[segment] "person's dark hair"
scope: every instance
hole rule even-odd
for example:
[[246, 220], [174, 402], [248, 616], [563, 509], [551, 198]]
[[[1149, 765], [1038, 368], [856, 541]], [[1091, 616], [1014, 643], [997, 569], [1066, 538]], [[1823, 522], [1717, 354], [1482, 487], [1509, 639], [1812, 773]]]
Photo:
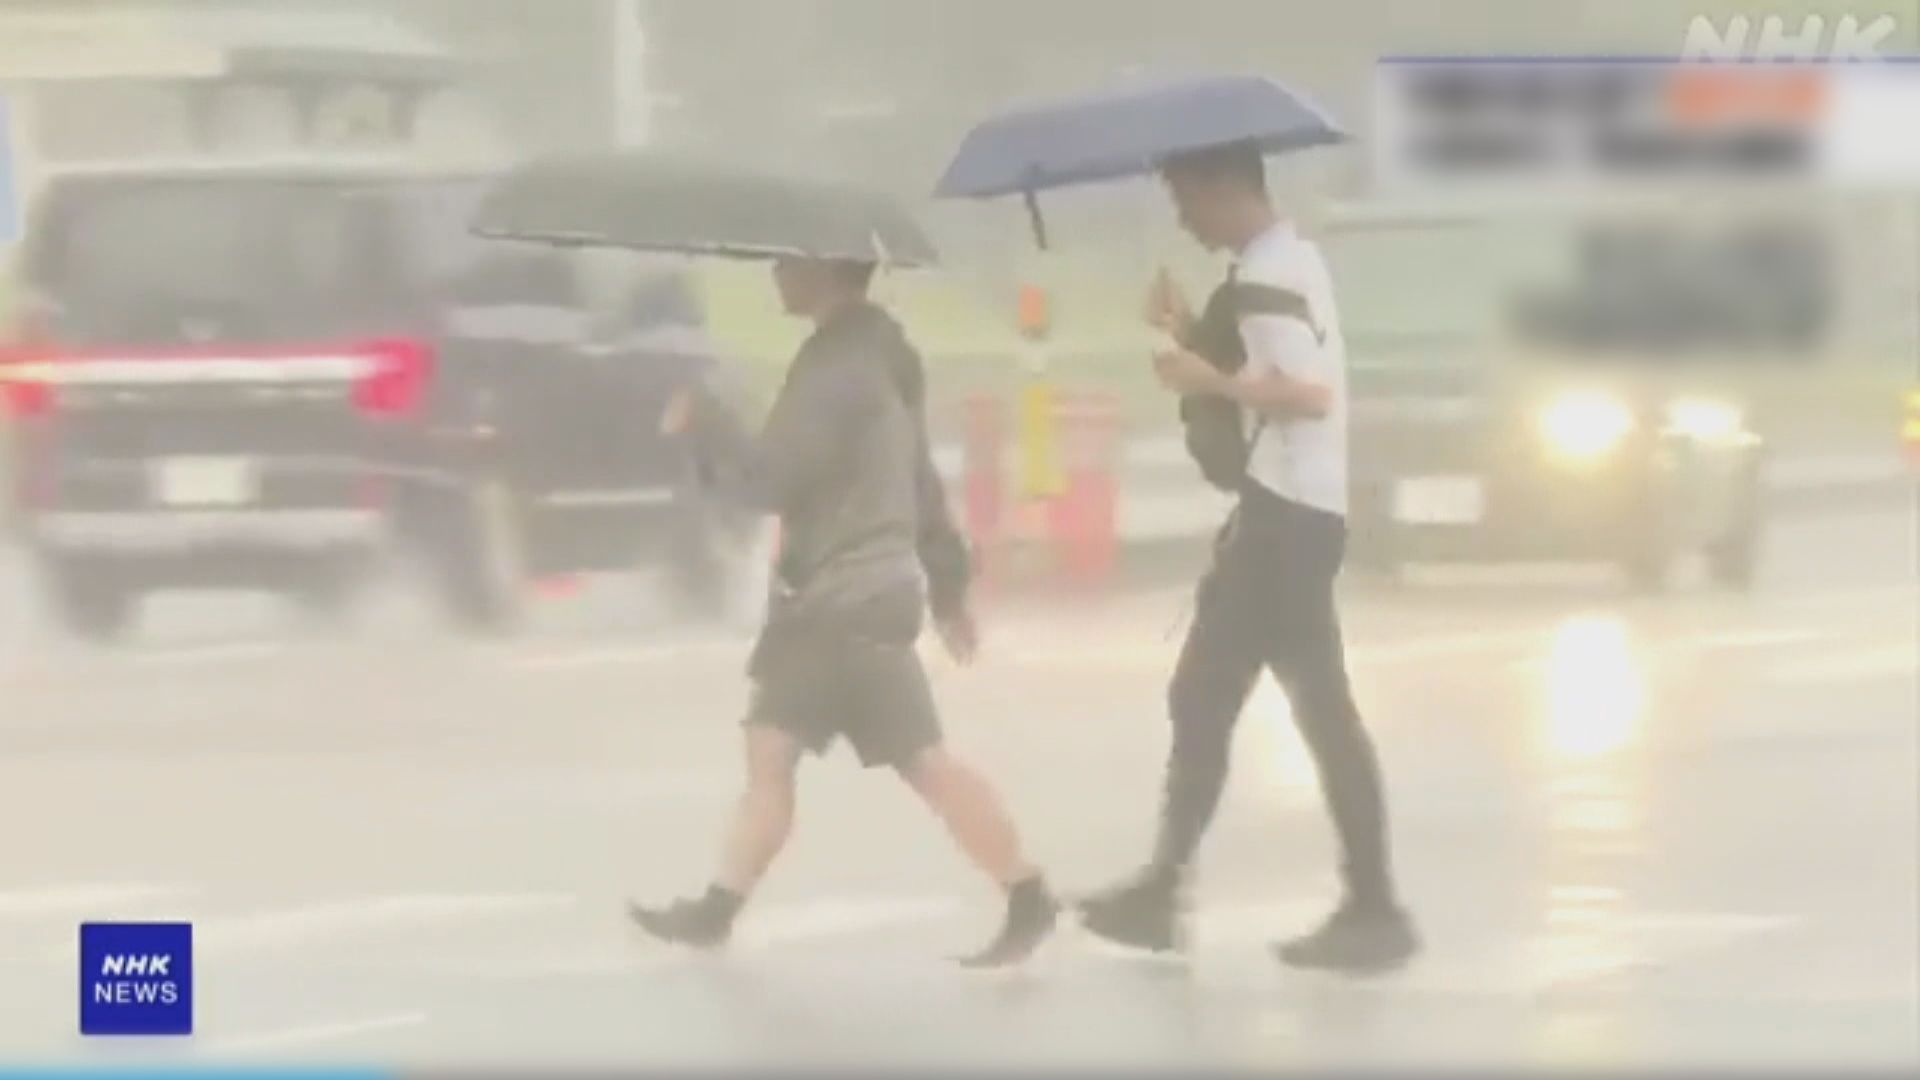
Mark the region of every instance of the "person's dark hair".
[[1163, 164], [1162, 173], [1175, 172], [1212, 179], [1227, 179], [1235, 181], [1250, 190], [1265, 193], [1267, 189], [1264, 157], [1255, 144], [1244, 141], [1202, 148], [1169, 156]]

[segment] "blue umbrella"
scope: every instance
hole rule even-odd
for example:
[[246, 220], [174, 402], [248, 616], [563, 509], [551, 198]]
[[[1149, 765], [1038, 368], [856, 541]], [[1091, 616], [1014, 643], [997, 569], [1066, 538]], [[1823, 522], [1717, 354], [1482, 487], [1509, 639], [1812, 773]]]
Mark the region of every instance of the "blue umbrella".
[[995, 116], [979, 124], [965, 139], [936, 187], [935, 196], [946, 198], [989, 198], [1019, 193], [1026, 197], [1041, 244], [1046, 244], [1034, 195], [1042, 190], [1151, 174], [1170, 157], [1215, 146], [1249, 142], [1270, 155], [1341, 143], [1350, 137], [1321, 108], [1273, 80], [1257, 76], [1215, 76], [1125, 85], [1081, 97], [1044, 103]]

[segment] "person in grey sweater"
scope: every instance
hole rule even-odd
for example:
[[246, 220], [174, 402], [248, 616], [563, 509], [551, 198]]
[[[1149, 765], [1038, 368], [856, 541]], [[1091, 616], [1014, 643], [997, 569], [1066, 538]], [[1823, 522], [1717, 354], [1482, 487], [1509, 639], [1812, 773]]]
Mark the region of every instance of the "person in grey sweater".
[[745, 722], [747, 784], [733, 818], [718, 874], [706, 894], [658, 908], [630, 904], [629, 917], [656, 938], [697, 948], [724, 945], [743, 904], [785, 844], [792, 824], [799, 761], [846, 738], [865, 766], [893, 768], [942, 820], [964, 853], [1007, 892], [1004, 925], [987, 947], [961, 961], [970, 966], [1000, 966], [1024, 961], [1054, 929], [1060, 905], [1028, 858], [1000, 797], [982, 773], [947, 747], [916, 646], [928, 606], [947, 650], [963, 664], [975, 658], [979, 633], [968, 599], [972, 565], [932, 462], [924, 420], [924, 377], [921, 361], [897, 322], [867, 298], [873, 264], [789, 257], [776, 263], [775, 279], [787, 310], [814, 323], [760, 434], [751, 437], [700, 393], [681, 394], [667, 410], [662, 430], [685, 438], [704, 467], [732, 474], [733, 486], [780, 520], [782, 544], [770, 611], [748, 667], [756, 688]]

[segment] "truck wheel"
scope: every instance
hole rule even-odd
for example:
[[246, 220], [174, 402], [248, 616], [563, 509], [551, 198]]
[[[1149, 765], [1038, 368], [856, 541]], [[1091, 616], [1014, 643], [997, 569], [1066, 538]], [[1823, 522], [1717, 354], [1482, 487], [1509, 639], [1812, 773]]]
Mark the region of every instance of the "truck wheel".
[[297, 611], [304, 622], [317, 629], [336, 630], [350, 624], [361, 595], [363, 581], [360, 567], [348, 563], [330, 561], [314, 569], [309, 577], [286, 591], [284, 595]]
[[518, 518], [510, 488], [496, 479], [475, 487], [450, 516], [436, 563], [444, 611], [457, 627], [470, 632], [503, 632], [518, 626], [524, 615], [525, 573]]
[[106, 578], [88, 567], [62, 566], [51, 569], [50, 594], [55, 616], [62, 630], [84, 641], [106, 644], [123, 638], [131, 628], [140, 598], [120, 582]]

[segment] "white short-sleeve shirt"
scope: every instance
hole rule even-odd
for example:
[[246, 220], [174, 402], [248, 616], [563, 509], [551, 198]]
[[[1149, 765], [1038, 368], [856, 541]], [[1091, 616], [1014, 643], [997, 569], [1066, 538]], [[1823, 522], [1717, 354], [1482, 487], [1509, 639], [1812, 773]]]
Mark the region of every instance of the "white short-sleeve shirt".
[[1267, 419], [1262, 427], [1259, 416], [1248, 410], [1245, 419], [1250, 434], [1259, 429], [1249, 460], [1250, 477], [1280, 497], [1344, 517], [1348, 507], [1347, 399], [1345, 350], [1330, 272], [1317, 245], [1299, 235], [1290, 223], [1280, 221], [1245, 247], [1237, 262], [1237, 281], [1241, 289], [1272, 290], [1295, 297], [1304, 309], [1289, 315], [1270, 309], [1287, 305], [1251, 303], [1252, 313], [1242, 314], [1240, 329], [1247, 356], [1242, 378], [1272, 371], [1328, 388], [1332, 400], [1326, 416], [1316, 418]]

